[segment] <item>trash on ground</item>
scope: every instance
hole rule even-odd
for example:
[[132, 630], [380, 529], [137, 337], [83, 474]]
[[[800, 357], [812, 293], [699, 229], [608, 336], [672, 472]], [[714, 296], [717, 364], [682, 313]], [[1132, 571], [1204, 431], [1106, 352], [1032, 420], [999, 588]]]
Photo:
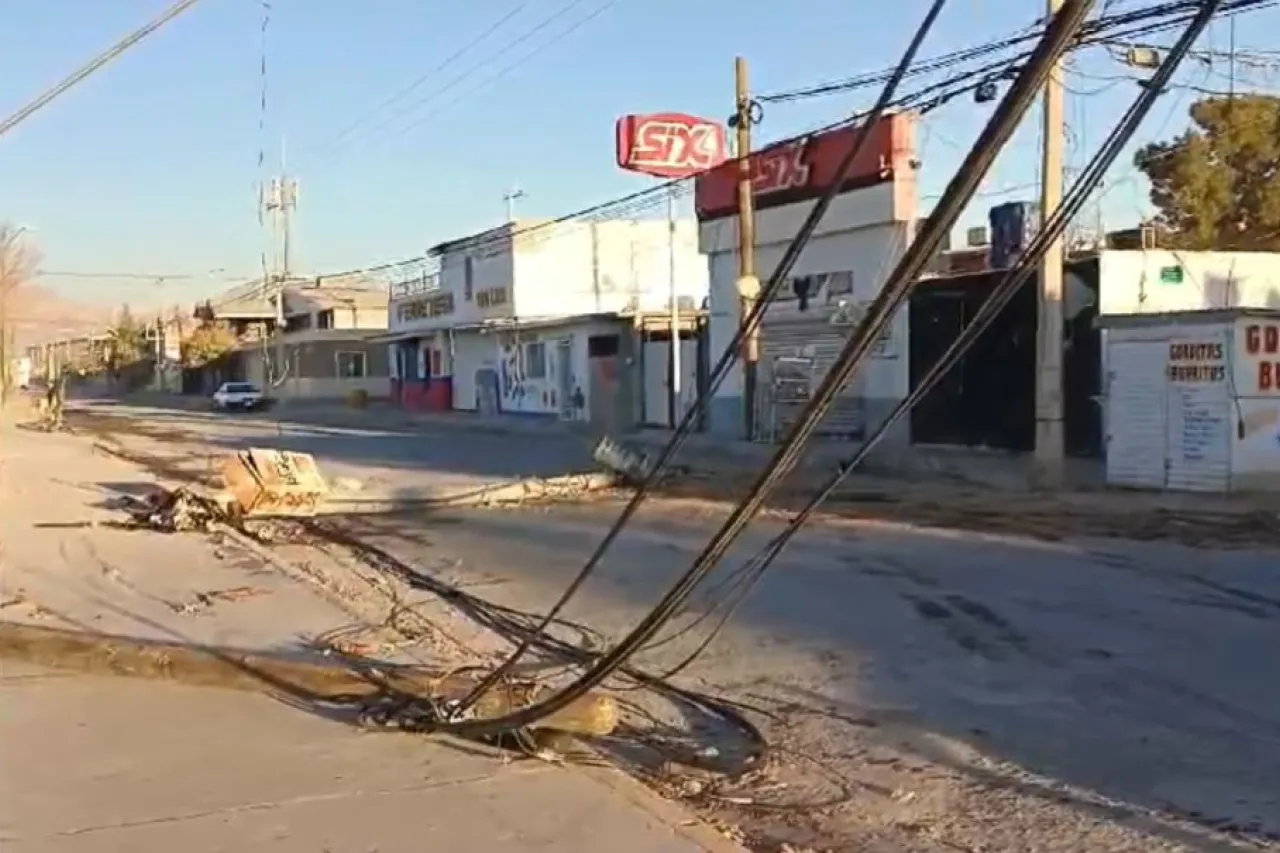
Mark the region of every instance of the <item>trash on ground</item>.
[[328, 495], [330, 491], [313, 457], [309, 454], [263, 448], [252, 448], [232, 454], [223, 461], [221, 470], [227, 493], [240, 516], [280, 516], [307, 517], [315, 515], [319, 505]]
[[211, 607], [218, 602], [236, 602], [249, 598], [267, 594], [270, 591], [259, 587], [242, 586], [233, 588], [197, 592], [189, 600], [182, 602], [167, 602], [174, 612], [182, 614], [188, 614], [200, 611]]
[[162, 532], [206, 531], [227, 518], [226, 510], [214, 498], [201, 495], [185, 487], [179, 487], [173, 490], [158, 488], [141, 500], [135, 500], [127, 509], [133, 526], [152, 529]]

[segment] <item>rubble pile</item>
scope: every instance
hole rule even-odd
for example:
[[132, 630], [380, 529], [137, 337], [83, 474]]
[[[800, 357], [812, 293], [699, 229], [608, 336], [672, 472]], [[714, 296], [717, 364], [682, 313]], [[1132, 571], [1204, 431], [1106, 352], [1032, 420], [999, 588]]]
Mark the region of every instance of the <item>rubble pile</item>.
[[184, 486], [172, 490], [158, 489], [150, 493], [144, 499], [132, 502], [127, 509], [133, 526], [151, 529], [166, 533], [210, 530], [215, 524], [228, 522], [229, 518], [227, 512], [216, 500], [196, 493]]

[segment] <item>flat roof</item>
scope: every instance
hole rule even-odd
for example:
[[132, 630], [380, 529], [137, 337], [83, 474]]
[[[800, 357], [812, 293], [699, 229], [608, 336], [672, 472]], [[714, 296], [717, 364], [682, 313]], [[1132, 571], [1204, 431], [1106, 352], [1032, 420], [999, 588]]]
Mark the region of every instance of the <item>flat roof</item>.
[[1214, 308], [1161, 312], [1128, 313], [1124, 314], [1100, 314], [1095, 318], [1094, 325], [1099, 328], [1126, 327], [1149, 327], [1165, 325], [1201, 325], [1209, 323], [1232, 322], [1240, 318], [1253, 317], [1269, 320], [1280, 321], [1280, 309], [1249, 307], [1235, 307], [1233, 308]]

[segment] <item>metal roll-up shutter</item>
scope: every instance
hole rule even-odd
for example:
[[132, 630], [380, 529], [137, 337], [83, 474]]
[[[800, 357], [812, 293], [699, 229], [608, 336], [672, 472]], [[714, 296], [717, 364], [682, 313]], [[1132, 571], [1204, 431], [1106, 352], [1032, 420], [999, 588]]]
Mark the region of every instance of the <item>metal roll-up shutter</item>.
[[[783, 437], [793, 424], [822, 380], [835, 362], [846, 341], [849, 329], [832, 325], [824, 313], [809, 317], [778, 319], [766, 317], [761, 327], [760, 340], [761, 438], [774, 441]], [[836, 398], [817, 431], [819, 437], [847, 440], [861, 440], [865, 427], [865, 416], [859, 378], [855, 375]]]

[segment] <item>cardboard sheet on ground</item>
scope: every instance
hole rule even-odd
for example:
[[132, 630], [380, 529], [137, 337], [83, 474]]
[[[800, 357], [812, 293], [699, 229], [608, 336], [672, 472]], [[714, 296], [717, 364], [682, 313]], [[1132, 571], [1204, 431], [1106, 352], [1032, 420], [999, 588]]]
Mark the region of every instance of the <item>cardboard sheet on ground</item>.
[[227, 457], [222, 463], [221, 472], [226, 490], [237, 511], [246, 516], [273, 516], [306, 517], [314, 515], [329, 493], [329, 488], [313, 457], [309, 454], [263, 448], [250, 448]]

